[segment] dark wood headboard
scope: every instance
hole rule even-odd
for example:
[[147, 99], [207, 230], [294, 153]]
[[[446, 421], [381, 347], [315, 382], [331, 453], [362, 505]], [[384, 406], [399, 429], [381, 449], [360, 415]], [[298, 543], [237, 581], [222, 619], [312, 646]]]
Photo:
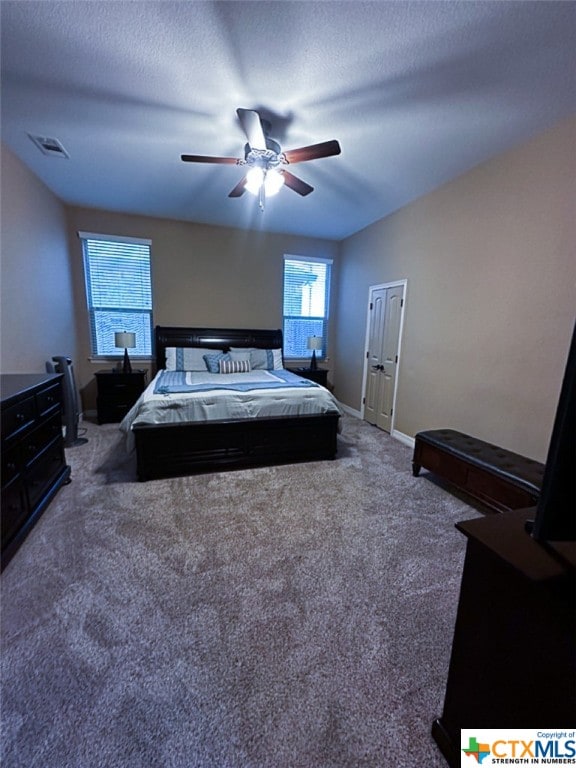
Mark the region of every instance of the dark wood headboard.
[[251, 347], [267, 349], [283, 349], [283, 337], [281, 329], [268, 330], [263, 329], [194, 328], [155, 326], [155, 351], [157, 371], [166, 367], [166, 347], [173, 347], [181, 348], [190, 347], [197, 347], [227, 350], [231, 347]]

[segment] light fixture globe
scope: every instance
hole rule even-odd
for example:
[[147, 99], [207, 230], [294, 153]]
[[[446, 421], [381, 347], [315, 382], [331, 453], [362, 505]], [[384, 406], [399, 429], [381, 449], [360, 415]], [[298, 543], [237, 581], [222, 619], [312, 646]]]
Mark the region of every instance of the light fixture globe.
[[284, 178], [283, 174], [275, 169], [263, 169], [260, 165], [252, 167], [246, 174], [245, 190], [258, 197], [262, 189], [266, 197], [271, 197], [277, 194], [284, 184]]
[[260, 166], [253, 166], [247, 173], [245, 187], [247, 191], [254, 195], [258, 195], [264, 179], [264, 172]]
[[284, 183], [284, 175], [276, 170], [270, 170], [266, 172], [264, 179], [264, 188], [266, 196], [269, 197], [276, 195], [280, 190]]

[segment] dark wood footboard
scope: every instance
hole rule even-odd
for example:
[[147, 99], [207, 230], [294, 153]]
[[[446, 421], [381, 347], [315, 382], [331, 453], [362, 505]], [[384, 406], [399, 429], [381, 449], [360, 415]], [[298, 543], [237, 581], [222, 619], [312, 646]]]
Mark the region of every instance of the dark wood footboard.
[[227, 470], [302, 461], [314, 461], [334, 458], [337, 450], [337, 434], [339, 417], [337, 413], [292, 417], [260, 418], [231, 421], [220, 421], [157, 425], [140, 424], [133, 427], [136, 451], [138, 479], [142, 481], [217, 470]]

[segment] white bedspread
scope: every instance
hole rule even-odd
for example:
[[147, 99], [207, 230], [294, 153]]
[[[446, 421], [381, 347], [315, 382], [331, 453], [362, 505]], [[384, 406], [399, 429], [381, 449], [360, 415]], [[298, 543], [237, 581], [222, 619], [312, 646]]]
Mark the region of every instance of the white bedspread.
[[[200, 392], [172, 394], [154, 394], [155, 383], [159, 373], [156, 378], [151, 382], [120, 424], [120, 429], [127, 435], [127, 449], [133, 450], [132, 427], [136, 424], [164, 424], [229, 419], [244, 419], [248, 418], [305, 415], [336, 412], [342, 415], [342, 410], [336, 398], [325, 387], [257, 389], [246, 392], [220, 389]], [[230, 375], [230, 380], [237, 380], [239, 374], [217, 374], [220, 384]], [[252, 371], [250, 375], [254, 378], [254, 374], [262, 374], [262, 381], [266, 380], [265, 371]], [[206, 373], [207, 381], [214, 380], [214, 374]]]

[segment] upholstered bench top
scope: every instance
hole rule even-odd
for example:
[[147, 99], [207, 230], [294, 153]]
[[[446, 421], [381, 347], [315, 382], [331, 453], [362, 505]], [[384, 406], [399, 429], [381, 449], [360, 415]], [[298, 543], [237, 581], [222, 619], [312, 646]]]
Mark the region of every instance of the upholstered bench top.
[[416, 440], [433, 445], [444, 451], [460, 458], [491, 473], [504, 478], [515, 486], [531, 491], [540, 492], [544, 473], [544, 465], [540, 463], [505, 449], [451, 429], [443, 429], [419, 432], [416, 436]]

